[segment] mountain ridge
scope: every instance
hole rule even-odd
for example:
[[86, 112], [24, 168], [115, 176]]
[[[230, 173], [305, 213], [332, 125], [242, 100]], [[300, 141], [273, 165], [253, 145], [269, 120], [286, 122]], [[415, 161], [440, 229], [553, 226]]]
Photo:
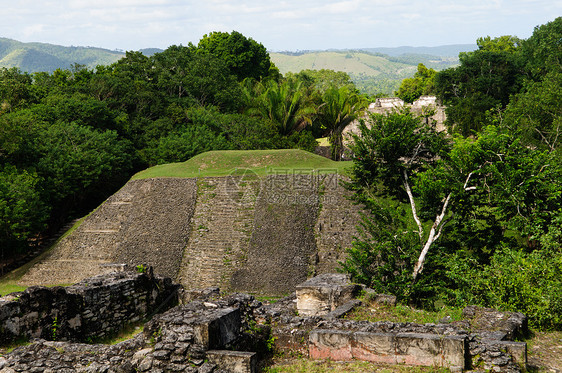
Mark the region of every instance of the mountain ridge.
[[[393, 94], [398, 88], [402, 79], [411, 77], [417, 70], [417, 64], [422, 63], [428, 67], [438, 70], [454, 66], [458, 63], [458, 53], [476, 49], [476, 45], [468, 44], [455, 44], [432, 47], [417, 47], [403, 46], [394, 48], [384, 47], [340, 50], [336, 49], [328, 50], [269, 52], [271, 60], [283, 74], [294, 73], [309, 69], [314, 70], [326, 69], [347, 72], [361, 92], [368, 94]], [[95, 47], [65, 46], [36, 42], [26, 43], [11, 39], [0, 37], [0, 68], [17, 68], [24, 72], [52, 72], [58, 69], [70, 69], [76, 64], [85, 66], [90, 69], [94, 69], [99, 65], [109, 65], [124, 57], [126, 52], [118, 50], [111, 50]], [[147, 48], [139, 51], [147, 56], [164, 51], [158, 48]]]

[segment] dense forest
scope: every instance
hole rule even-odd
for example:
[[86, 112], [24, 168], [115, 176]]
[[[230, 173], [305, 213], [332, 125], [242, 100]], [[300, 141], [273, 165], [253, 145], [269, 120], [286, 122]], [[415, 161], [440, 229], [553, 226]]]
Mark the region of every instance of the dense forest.
[[195, 155], [209, 150], [298, 148], [313, 150], [317, 143], [315, 137], [333, 134], [335, 126], [348, 123], [363, 102], [346, 74], [329, 71], [310, 71], [281, 77], [263, 45], [236, 32], [228, 33], [215, 32], [204, 36], [197, 45], [174, 46], [148, 57], [139, 52], [128, 52], [124, 58], [109, 66], [98, 66], [94, 71], [78, 64], [68, 71], [59, 69], [52, 72], [24, 73], [15, 68], [0, 70], [0, 243], [4, 258], [26, 250], [30, 244], [39, 243], [43, 235], [57, 229], [64, 221], [91, 210], [123, 184], [135, 172], [155, 164], [184, 161]]
[[[356, 136], [351, 147], [354, 164], [348, 186], [356, 200], [370, 211], [343, 267], [356, 279], [382, 292], [394, 293], [403, 301], [431, 308], [443, 305], [461, 306], [473, 303], [523, 311], [530, 315], [533, 325], [543, 328], [562, 328], [562, 161], [559, 138], [562, 116], [562, 17], [536, 28], [529, 39], [523, 40], [510, 36], [479, 39], [476, 51], [459, 54], [460, 66], [437, 72], [420, 65], [415, 76], [404, 81], [397, 93], [408, 101], [420, 94], [435, 93], [447, 107], [448, 134], [436, 132], [428, 116], [422, 120], [406, 110], [383, 115], [372, 115], [362, 122], [362, 136]], [[3, 257], [21, 254], [73, 217], [85, 214], [125, 183], [134, 172], [156, 164], [183, 161], [207, 150], [299, 148], [313, 151], [319, 137], [327, 136], [332, 146], [332, 157], [339, 160], [343, 154], [342, 129], [358, 116], [369, 100], [360, 94], [347, 74], [328, 70], [280, 74], [263, 45], [236, 32], [214, 32], [203, 37], [197, 45], [174, 46], [148, 57], [139, 52], [129, 52], [116, 63], [91, 69], [78, 65], [51, 73], [24, 73], [15, 68], [0, 70], [0, 244]]]
[[510, 36], [479, 38], [477, 51], [460, 54], [460, 66], [437, 72], [420, 65], [414, 77], [403, 81], [398, 93], [407, 101], [422, 93], [436, 93], [446, 106], [448, 133], [437, 133], [430, 122], [415, 117], [408, 111], [372, 116], [362, 124], [362, 136], [356, 136], [352, 147], [354, 160], [351, 182], [346, 186], [354, 191], [354, 198], [367, 206], [373, 217], [364, 219], [360, 236], [349, 251], [350, 257], [343, 265], [356, 279], [381, 292], [394, 293], [404, 301], [430, 308], [446, 305], [459, 306], [477, 304], [525, 312], [530, 318], [531, 326], [562, 329], [562, 176], [562, 17], [538, 27], [526, 41]]

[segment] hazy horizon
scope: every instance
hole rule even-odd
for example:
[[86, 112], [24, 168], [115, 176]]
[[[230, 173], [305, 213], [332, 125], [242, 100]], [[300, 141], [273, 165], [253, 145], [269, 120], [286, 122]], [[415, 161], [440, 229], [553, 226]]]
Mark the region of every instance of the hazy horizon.
[[253, 0], [209, 0], [204, 2], [161, 0], [100, 0], [93, 2], [82, 0], [69, 0], [37, 2], [30, 0], [12, 1], [0, 0], [6, 16], [0, 27], [0, 36], [24, 42], [38, 42], [66, 46], [96, 47], [112, 50], [136, 50], [150, 48], [166, 49], [170, 45], [197, 43], [202, 36], [213, 31], [237, 31], [261, 43], [270, 51], [290, 51], [400, 47], [427, 47], [460, 44], [475, 44], [477, 37], [511, 35], [526, 38], [532, 34], [534, 27], [551, 21], [562, 12], [562, 4], [544, 0], [517, 0], [508, 2], [501, 0], [448, 1], [438, 0], [399, 0], [390, 2], [378, 0], [319, 0], [264, 2]]

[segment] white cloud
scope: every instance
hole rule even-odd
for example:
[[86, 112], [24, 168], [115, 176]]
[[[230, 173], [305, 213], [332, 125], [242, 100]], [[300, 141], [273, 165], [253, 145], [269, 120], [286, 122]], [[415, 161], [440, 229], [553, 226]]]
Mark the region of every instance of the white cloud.
[[282, 0], [275, 2], [252, 0], [63, 0], [56, 1], [14, 0], [0, 0], [5, 17], [0, 25], [0, 37], [9, 37], [24, 41], [39, 41], [67, 45], [91, 45], [109, 48], [134, 49], [153, 46], [163, 48], [173, 44], [197, 43], [201, 36], [212, 31], [238, 31], [263, 43], [268, 49], [279, 50], [339, 48], [409, 45], [432, 45], [474, 42], [478, 36], [509, 34], [528, 37], [536, 25], [548, 22], [562, 12], [562, 2], [547, 0], [456, 0]]

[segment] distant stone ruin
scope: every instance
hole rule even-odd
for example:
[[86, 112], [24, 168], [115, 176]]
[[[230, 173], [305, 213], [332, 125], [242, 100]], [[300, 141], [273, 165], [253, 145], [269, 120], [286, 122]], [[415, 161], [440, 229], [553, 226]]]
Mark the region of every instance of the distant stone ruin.
[[[401, 99], [397, 97], [385, 98], [379, 98], [373, 103], [369, 105], [366, 113], [365, 118], [371, 113], [385, 114], [394, 110], [398, 110], [402, 108], [408, 108], [415, 114], [419, 116], [429, 115], [428, 121], [429, 120], [435, 123], [435, 126], [438, 131], [445, 131], [446, 129], [444, 124], [446, 119], [445, 111], [445, 107], [439, 104], [435, 96], [422, 96], [411, 104], [406, 103]], [[349, 142], [352, 138], [352, 134], [360, 134], [358, 121], [354, 121], [344, 129], [343, 133], [345, 142]]]

